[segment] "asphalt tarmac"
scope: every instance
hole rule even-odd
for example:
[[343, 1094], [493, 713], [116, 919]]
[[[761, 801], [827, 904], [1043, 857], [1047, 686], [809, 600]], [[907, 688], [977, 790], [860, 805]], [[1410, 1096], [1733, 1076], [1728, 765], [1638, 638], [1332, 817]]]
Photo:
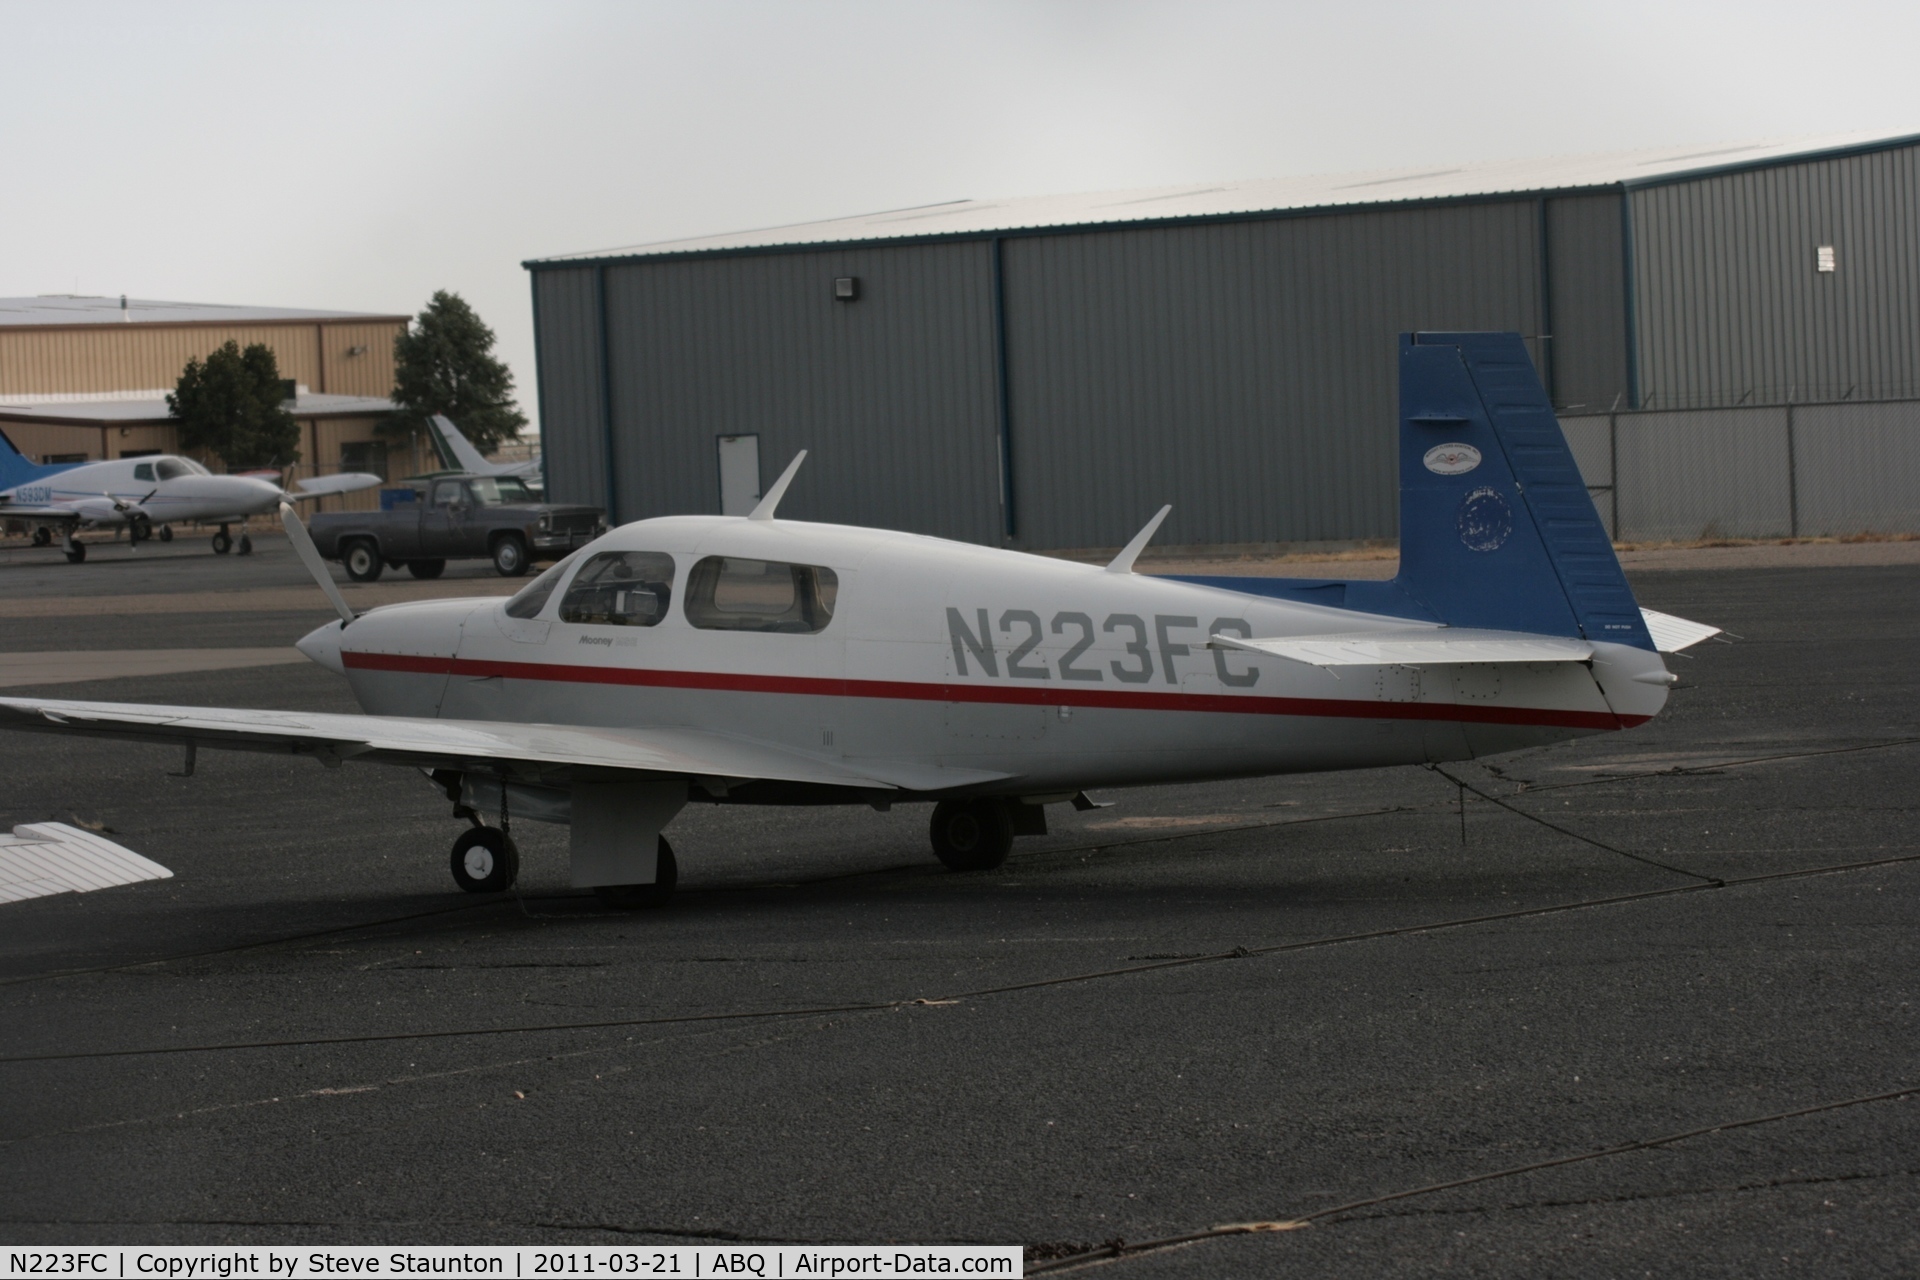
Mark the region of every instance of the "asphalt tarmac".
[[[1447, 779], [1415, 768], [1109, 793], [1090, 815], [1063, 809], [996, 874], [947, 874], [926, 850], [926, 810], [688, 808], [672, 827], [683, 889], [665, 912], [614, 915], [565, 885], [564, 830], [518, 824], [525, 860], [519, 894], [479, 900], [454, 891], [445, 854], [458, 829], [443, 799], [408, 772], [206, 752], [188, 780], [173, 749], [37, 736], [0, 737], [0, 823], [82, 819], [175, 871], [175, 879], [0, 907], [0, 1233], [5, 1242], [1020, 1242], [1036, 1267], [1090, 1248], [1319, 1215], [1304, 1229], [1213, 1237], [1097, 1266], [1106, 1275], [1912, 1275], [1920, 1266], [1920, 1095], [1858, 1101], [1920, 1086], [1915, 1010], [1920, 841], [1914, 837], [1920, 566], [1640, 573], [1643, 604], [1725, 626], [1741, 640], [1694, 649], [1666, 714], [1642, 729], [1452, 769], [1478, 796]], [[320, 608], [0, 621], [0, 650], [199, 646], [282, 647], [328, 615]], [[343, 681], [312, 666], [276, 665], [57, 685], [57, 696], [354, 710]], [[1750, 1119], [1761, 1123], [1330, 1213], [1384, 1196]], [[232, 564], [205, 557], [141, 592], [217, 590]], [[58, 593], [73, 581], [0, 565], [0, 582]]]

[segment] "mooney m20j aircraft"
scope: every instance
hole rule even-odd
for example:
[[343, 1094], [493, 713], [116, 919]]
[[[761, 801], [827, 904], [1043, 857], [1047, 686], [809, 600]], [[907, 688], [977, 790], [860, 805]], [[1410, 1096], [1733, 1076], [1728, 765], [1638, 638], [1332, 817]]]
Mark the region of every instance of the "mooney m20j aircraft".
[[352, 613], [326, 576], [289, 507], [282, 517], [342, 617], [299, 642], [307, 656], [347, 677], [367, 716], [0, 698], [5, 726], [186, 744], [245, 749], [419, 767], [471, 825], [453, 846], [452, 873], [463, 889], [495, 892], [513, 883], [519, 858], [508, 833], [511, 817], [570, 823], [572, 881], [624, 906], [664, 901], [678, 873], [662, 830], [687, 802], [788, 804], [935, 802], [930, 835], [938, 857], [956, 870], [998, 866], [1016, 835], [1045, 832], [1044, 805], [1086, 800], [1087, 788], [1458, 760], [1636, 726], [1660, 712], [1674, 679], [1661, 657], [1717, 630], [1638, 608], [1518, 335], [1421, 333], [1401, 340], [1401, 563], [1387, 582], [1140, 576], [1131, 567], [1165, 510], [1105, 568], [894, 532], [779, 520], [773, 514], [800, 457], [748, 517], [665, 517], [622, 526], [581, 549], [507, 600], [433, 600]]
[[[23, 521], [35, 527], [34, 545], [48, 545], [57, 527], [67, 559], [75, 564], [85, 560], [85, 546], [75, 536], [81, 527], [125, 526], [135, 544], [159, 531], [162, 540], [170, 541], [172, 523], [219, 524], [211, 543], [215, 552], [224, 555], [235, 546], [228, 526], [251, 515], [274, 513], [283, 502], [307, 500], [380, 485], [380, 477], [363, 473], [343, 473], [304, 480], [294, 493], [255, 476], [215, 475], [190, 458], [161, 455], [74, 464], [34, 464], [21, 455], [4, 433], [0, 433], [0, 519]], [[243, 533], [238, 544], [242, 555], [252, 551], [251, 539]]]

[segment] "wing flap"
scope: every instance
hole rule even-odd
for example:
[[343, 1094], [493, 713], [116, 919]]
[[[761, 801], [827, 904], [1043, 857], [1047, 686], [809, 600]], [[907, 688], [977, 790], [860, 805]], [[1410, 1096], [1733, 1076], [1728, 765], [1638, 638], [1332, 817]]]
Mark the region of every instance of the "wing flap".
[[423, 767], [484, 768], [519, 765], [539, 770], [584, 768], [747, 780], [757, 779], [888, 790], [898, 785], [788, 747], [735, 736], [674, 727], [615, 729], [496, 722], [12, 698], [0, 698], [0, 728], [72, 733], [230, 749], [311, 755], [332, 766], [346, 759]]
[[1410, 666], [1499, 663], [1582, 662], [1593, 656], [1593, 646], [1585, 640], [1500, 631], [1448, 628], [1412, 628], [1354, 633], [1249, 639], [1225, 634], [1210, 636], [1212, 646], [1240, 649], [1322, 667], [1399, 665]]
[[1642, 607], [1640, 612], [1659, 652], [1664, 653], [1677, 652], [1722, 633], [1723, 629], [1681, 618]]

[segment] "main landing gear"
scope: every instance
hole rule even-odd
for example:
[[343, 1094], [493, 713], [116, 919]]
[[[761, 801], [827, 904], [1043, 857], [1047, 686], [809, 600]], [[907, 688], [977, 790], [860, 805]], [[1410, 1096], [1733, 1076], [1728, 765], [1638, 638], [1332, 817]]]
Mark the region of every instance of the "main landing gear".
[[[235, 541], [232, 537], [227, 524], [222, 524], [211, 540], [212, 550], [219, 555], [225, 555], [234, 549]], [[243, 530], [238, 542], [238, 553], [244, 556], [252, 553], [253, 545], [250, 536]], [[163, 540], [170, 540], [170, 533], [163, 532]]]
[[671, 899], [677, 883], [677, 864], [672, 848], [664, 836], [659, 836], [657, 848], [656, 879], [650, 884], [597, 886], [594, 891], [604, 905], [623, 910], [652, 909], [664, 907]]
[[945, 800], [935, 806], [930, 825], [930, 835], [935, 854], [949, 869], [956, 871], [979, 871], [996, 869], [1004, 863], [1010, 852], [1015, 831], [1015, 818], [1008, 803], [994, 799]]
[[78, 540], [74, 533], [74, 527], [70, 524], [63, 529], [63, 551], [69, 563], [77, 564], [84, 562], [86, 555], [86, 546]]
[[[473, 825], [456, 839], [450, 853], [450, 870], [457, 885], [467, 893], [501, 893], [513, 887], [519, 870], [519, 852], [507, 830], [482, 824], [478, 814], [463, 805], [456, 808], [456, 815], [466, 817]], [[604, 905], [621, 910], [664, 908], [672, 897], [677, 884], [677, 862], [671, 846], [663, 835], [658, 837], [655, 881], [645, 884], [596, 886], [594, 893]]]

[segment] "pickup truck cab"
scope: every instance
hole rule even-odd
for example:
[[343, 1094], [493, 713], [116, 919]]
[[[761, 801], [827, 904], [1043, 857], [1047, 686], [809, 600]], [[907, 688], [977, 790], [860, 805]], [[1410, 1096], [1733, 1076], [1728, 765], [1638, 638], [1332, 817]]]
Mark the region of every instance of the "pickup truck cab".
[[601, 508], [539, 503], [517, 478], [443, 473], [408, 483], [414, 500], [397, 502], [382, 511], [317, 513], [310, 522], [311, 535], [322, 556], [342, 562], [352, 580], [366, 582], [380, 578], [383, 568], [404, 566], [417, 578], [438, 578], [450, 558], [489, 558], [502, 576], [521, 576], [536, 561], [558, 559], [595, 538], [607, 528]]

